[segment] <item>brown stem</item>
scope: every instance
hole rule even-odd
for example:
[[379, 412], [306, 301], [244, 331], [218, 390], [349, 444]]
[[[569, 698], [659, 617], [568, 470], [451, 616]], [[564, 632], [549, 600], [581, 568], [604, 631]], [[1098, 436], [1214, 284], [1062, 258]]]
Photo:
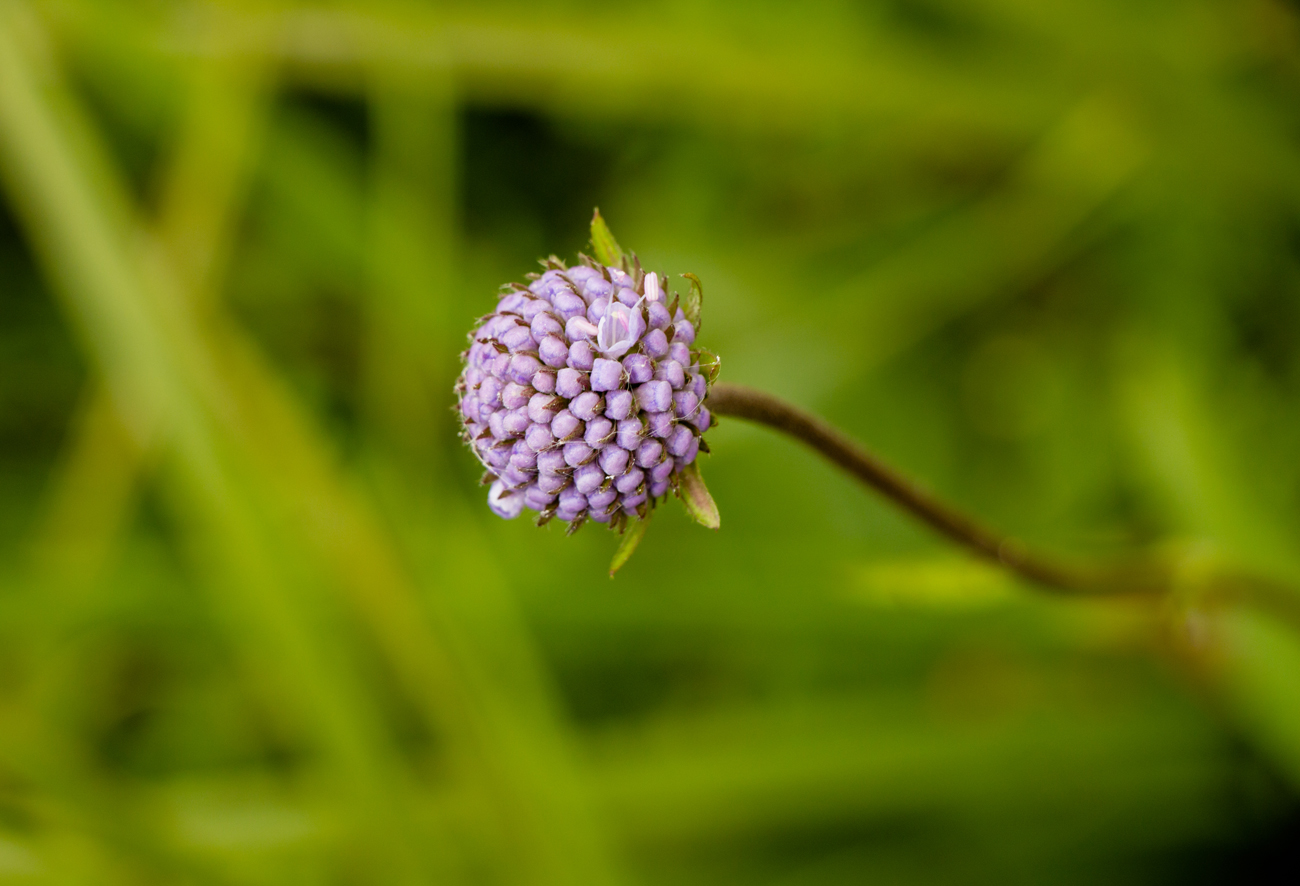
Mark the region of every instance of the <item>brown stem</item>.
[[800, 440], [949, 539], [1045, 588], [1068, 593], [1158, 593], [1170, 586], [1165, 570], [1152, 567], [1130, 567], [1096, 570], [1061, 563], [1052, 558], [1031, 552], [1016, 539], [997, 533], [935, 497], [871, 455], [831, 425], [771, 395], [740, 385], [721, 383], [712, 387], [707, 403], [714, 414], [740, 418], [763, 424]]

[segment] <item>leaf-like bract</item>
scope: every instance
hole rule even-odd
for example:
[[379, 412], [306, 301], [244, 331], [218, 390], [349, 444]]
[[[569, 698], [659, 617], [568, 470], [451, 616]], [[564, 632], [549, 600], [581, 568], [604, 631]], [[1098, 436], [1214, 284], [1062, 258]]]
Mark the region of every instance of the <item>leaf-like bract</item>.
[[720, 515], [718, 509], [701, 476], [697, 462], [693, 462], [680, 470], [680, 495], [688, 513], [700, 524], [711, 529], [718, 529], [720, 525]]

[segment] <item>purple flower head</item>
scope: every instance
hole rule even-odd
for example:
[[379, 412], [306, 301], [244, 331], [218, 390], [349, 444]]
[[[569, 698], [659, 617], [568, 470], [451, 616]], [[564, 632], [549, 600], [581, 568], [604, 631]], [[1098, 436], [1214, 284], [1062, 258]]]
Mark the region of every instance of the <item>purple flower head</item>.
[[539, 523], [558, 517], [574, 528], [589, 519], [622, 529], [630, 518], [643, 518], [668, 492], [679, 488], [679, 475], [695, 460], [712, 419], [704, 405], [711, 380], [699, 366], [716, 367], [716, 359], [694, 347], [699, 311], [683, 313], [679, 295], [668, 293], [665, 275], [642, 272], [638, 263], [619, 254], [610, 265], [586, 259], [573, 269], [553, 258], [545, 262], [546, 271], [527, 286], [511, 284], [472, 334], [456, 390], [463, 437], [485, 467], [489, 508], [504, 519], [514, 519], [526, 508], [539, 512]]

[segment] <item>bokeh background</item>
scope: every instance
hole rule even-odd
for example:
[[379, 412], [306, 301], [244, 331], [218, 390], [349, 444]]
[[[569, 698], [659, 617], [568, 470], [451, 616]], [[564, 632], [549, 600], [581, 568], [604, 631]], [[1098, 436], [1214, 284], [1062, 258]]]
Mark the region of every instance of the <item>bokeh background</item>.
[[[131, 3], [1, 0], [0, 27], [0, 882], [68, 884], [446, 884], [1245, 883], [1294, 860], [1300, 824], [1300, 626], [1214, 598], [1207, 575], [1240, 568], [1300, 587], [1300, 22], [1283, 0], [928, 0], [606, 3]], [[1057, 600], [966, 558], [790, 442], [732, 420], [714, 429], [704, 471], [723, 515], [720, 532], [702, 530], [669, 501], [616, 581], [605, 572], [617, 539], [594, 525], [573, 536], [491, 516], [448, 407], [466, 333], [503, 284], [584, 247], [594, 205], [651, 268], [701, 275], [706, 297], [701, 342], [723, 355], [723, 378], [768, 389], [828, 417], [932, 489], [1032, 544], [1080, 557], [1157, 557], [1180, 577], [1159, 602]]]

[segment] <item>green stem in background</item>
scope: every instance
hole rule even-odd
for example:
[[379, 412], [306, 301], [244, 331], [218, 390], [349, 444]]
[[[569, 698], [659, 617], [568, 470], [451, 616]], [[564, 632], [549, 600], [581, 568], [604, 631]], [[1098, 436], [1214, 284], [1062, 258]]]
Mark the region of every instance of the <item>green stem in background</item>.
[[[1109, 566], [1081, 566], [1029, 551], [1020, 541], [992, 530], [921, 488], [876, 458], [830, 424], [772, 395], [739, 385], [718, 383], [711, 390], [707, 402], [714, 415], [735, 417], [763, 424], [799, 440], [952, 541], [1043, 588], [1060, 593], [1078, 595], [1161, 595], [1179, 586], [1177, 568], [1165, 562], [1146, 562]], [[1300, 626], [1300, 595], [1266, 579], [1234, 573], [1216, 573], [1205, 587], [1216, 600], [1248, 602]]]

